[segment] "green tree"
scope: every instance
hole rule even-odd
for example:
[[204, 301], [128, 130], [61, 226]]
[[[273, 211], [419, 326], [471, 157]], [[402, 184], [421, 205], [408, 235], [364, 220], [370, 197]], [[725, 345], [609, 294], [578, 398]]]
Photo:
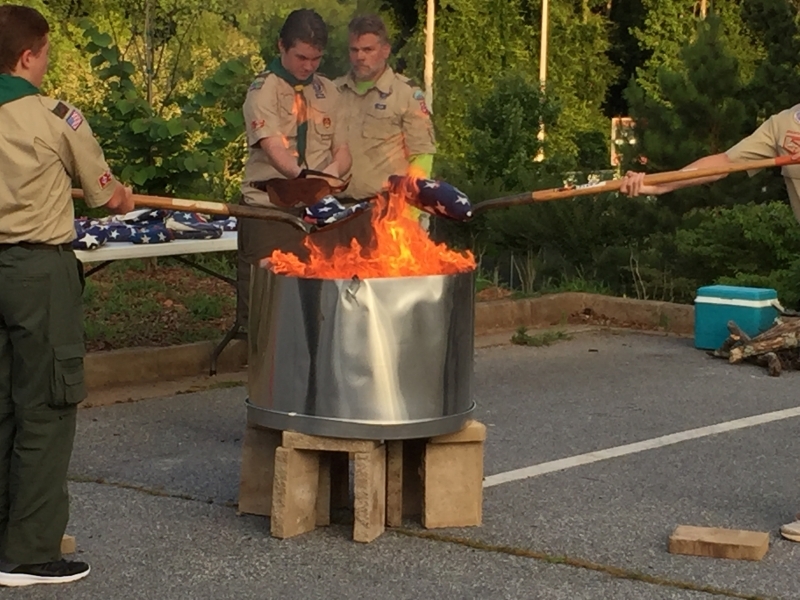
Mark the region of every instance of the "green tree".
[[[654, 171], [676, 170], [703, 156], [724, 151], [750, 132], [745, 103], [742, 99], [744, 86], [739, 62], [730, 49], [720, 18], [712, 15], [704, 22], [698, 23], [698, 32], [694, 42], [679, 52], [680, 63], [674, 68], [662, 66], [657, 74], [655, 90], [644, 82], [633, 82], [626, 94], [636, 124], [637, 152], [647, 158], [647, 168]], [[675, 225], [683, 213], [694, 207], [745, 202], [761, 196], [756, 181], [743, 180], [742, 176], [731, 176], [725, 180], [711, 185], [684, 189], [670, 194], [668, 202], [670, 209], [661, 214]]]
[[766, 49], [766, 58], [760, 62], [746, 91], [749, 102], [753, 129], [770, 115], [800, 103], [800, 67], [797, 60], [800, 55], [800, 30], [798, 26], [798, 11], [794, 3], [784, 0], [750, 0], [743, 5], [743, 13], [745, 21], [754, 36], [761, 40]]

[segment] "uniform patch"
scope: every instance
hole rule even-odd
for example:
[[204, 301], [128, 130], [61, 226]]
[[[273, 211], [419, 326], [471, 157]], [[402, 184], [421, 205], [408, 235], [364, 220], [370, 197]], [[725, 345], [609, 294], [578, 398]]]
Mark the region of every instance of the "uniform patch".
[[58, 103], [52, 110], [53, 113], [60, 118], [64, 118], [70, 110], [68, 106], [62, 102], [58, 102]]
[[248, 89], [248, 91], [252, 91], [261, 89], [264, 85], [265, 77], [259, 77], [254, 80], [251, 84]]
[[788, 131], [785, 136], [783, 142], [782, 146], [788, 153], [793, 154], [800, 152], [800, 132]]
[[374, 105], [376, 109], [381, 110], [386, 110], [387, 106], [386, 104], [377, 103]]
[[313, 90], [317, 99], [322, 99], [326, 98], [323, 86], [322, 86], [321, 82], [315, 79], [312, 83]]
[[73, 130], [77, 130], [83, 122], [83, 117], [77, 110], [73, 110], [66, 118], [67, 123]]
[[325, 127], [327, 129], [331, 127], [332, 123], [330, 117], [326, 117], [328, 116], [324, 117], [322, 121], [323, 127]]
[[112, 175], [110, 171], [106, 171], [98, 178], [98, 182], [101, 189], [103, 189], [109, 185], [112, 180]]
[[385, 99], [389, 97], [391, 92], [385, 92], [379, 91], [379, 95], [380, 99]]
[[795, 122], [795, 123], [800, 124], [800, 109], [793, 114], [793, 118]]
[[430, 115], [430, 112], [425, 101], [425, 96], [423, 90], [418, 89], [413, 92], [413, 98], [419, 102], [420, 108], [422, 112], [426, 115]]
[[257, 119], [259, 120], [254, 120], [249, 124], [251, 125], [251, 129], [255, 131], [260, 129], [264, 127], [265, 125], [265, 120], [261, 119]]

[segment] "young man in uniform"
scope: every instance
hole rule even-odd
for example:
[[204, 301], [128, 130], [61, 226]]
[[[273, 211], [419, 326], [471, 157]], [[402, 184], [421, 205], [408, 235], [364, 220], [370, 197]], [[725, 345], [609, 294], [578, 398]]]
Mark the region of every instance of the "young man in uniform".
[[[278, 43], [279, 54], [251, 84], [243, 108], [249, 152], [242, 185], [242, 202], [247, 205], [280, 207], [300, 215], [303, 209], [296, 208], [292, 198], [272, 198], [268, 192], [253, 186], [258, 182], [281, 179], [303, 184], [298, 178], [307, 170], [320, 171], [338, 179], [350, 169], [351, 160], [345, 138], [343, 124], [338, 114], [338, 92], [330, 80], [316, 73], [327, 44], [327, 26], [315, 11], [308, 9], [292, 11], [283, 24]], [[305, 257], [304, 233], [288, 224], [250, 219], [239, 219], [238, 284], [238, 322], [240, 326], [247, 326], [250, 267], [279, 248]], [[323, 241], [327, 233], [315, 234], [315, 240]]]
[[[686, 168], [710, 168], [724, 166], [730, 163], [770, 158], [789, 155], [800, 161], [800, 104], [791, 108], [771, 116], [753, 133], [724, 152], [704, 157], [690, 164]], [[647, 185], [643, 183], [644, 173], [628, 171], [619, 192], [630, 196], [645, 195], [659, 195], [683, 188], [721, 180], [727, 175], [720, 175], [657, 185]], [[782, 173], [795, 217], [800, 223], [800, 165], [782, 166]], [[780, 527], [781, 536], [789, 540], [800, 542], [800, 519]]]
[[[407, 175], [414, 178], [430, 178], [433, 158], [436, 150], [434, 130], [423, 92], [407, 78], [394, 72], [387, 64], [391, 49], [385, 24], [377, 15], [356, 16], [349, 24], [349, 50], [351, 69], [348, 74], [336, 80], [336, 85], [342, 96], [343, 115], [347, 124], [347, 139], [352, 157], [352, 178], [343, 198], [354, 200], [372, 199], [383, 191], [391, 175]], [[420, 216], [421, 212], [413, 208], [415, 214]]]
[[22, 6], [0, 5], [0, 586], [23, 586], [41, 583], [63, 583], [81, 579], [89, 573], [89, 566], [81, 562], [67, 562], [60, 555], [61, 541], [70, 515], [66, 476], [75, 432], [77, 406], [86, 396], [83, 367], [84, 339], [82, 308], [82, 268], [70, 247], [75, 234], [71, 191], [73, 179], [84, 191], [87, 204], [123, 214], [133, 209], [130, 190], [113, 179], [101, 149], [80, 112], [68, 104], [38, 94], [48, 66], [48, 23], [36, 10]]

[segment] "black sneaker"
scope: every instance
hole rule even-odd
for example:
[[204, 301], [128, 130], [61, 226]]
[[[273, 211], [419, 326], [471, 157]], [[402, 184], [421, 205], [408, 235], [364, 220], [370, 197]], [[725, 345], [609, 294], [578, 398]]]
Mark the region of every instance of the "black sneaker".
[[20, 587], [41, 584], [57, 584], [73, 582], [86, 577], [90, 571], [89, 565], [82, 562], [67, 561], [63, 559], [62, 560], [39, 564], [21, 565], [7, 572], [0, 571], [0, 586], [11, 587]]

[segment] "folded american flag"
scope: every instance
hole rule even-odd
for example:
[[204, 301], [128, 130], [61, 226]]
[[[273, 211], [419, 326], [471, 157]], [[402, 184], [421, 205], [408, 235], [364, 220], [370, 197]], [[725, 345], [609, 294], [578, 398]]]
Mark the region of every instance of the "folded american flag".
[[319, 227], [327, 226], [344, 219], [364, 210], [369, 206], [369, 202], [365, 201], [346, 207], [332, 196], [327, 196], [315, 204], [306, 208], [303, 217], [305, 221], [313, 224]]
[[472, 206], [467, 196], [462, 192], [447, 182], [429, 179], [412, 178], [408, 176], [392, 175], [389, 179], [389, 184], [393, 189], [398, 190], [402, 187], [407, 196], [408, 202], [419, 209], [434, 215], [441, 216], [455, 220], [461, 221], [469, 219], [472, 215]]
[[73, 249], [92, 250], [112, 242], [127, 242], [135, 244], [148, 244], [165, 243], [178, 239], [215, 239], [220, 237], [224, 231], [235, 231], [237, 226], [236, 217], [208, 218], [196, 213], [177, 211], [153, 210], [146, 209], [133, 211], [124, 215], [118, 215], [97, 219], [80, 218], [75, 220], [76, 239], [72, 243]]

